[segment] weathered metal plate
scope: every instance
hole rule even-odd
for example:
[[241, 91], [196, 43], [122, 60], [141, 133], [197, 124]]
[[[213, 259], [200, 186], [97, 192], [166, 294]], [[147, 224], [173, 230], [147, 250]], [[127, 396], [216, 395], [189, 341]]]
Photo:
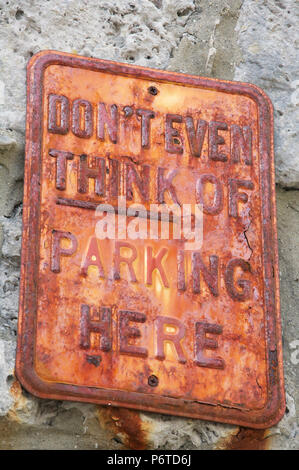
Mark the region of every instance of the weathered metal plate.
[[[204, 78], [47, 51], [32, 57], [28, 67], [27, 135], [19, 327], [16, 373], [25, 388], [39, 397], [84, 401], [238, 424], [256, 428], [269, 427], [280, 419], [284, 411], [284, 400], [279, 302], [273, 155], [273, 117], [271, 103], [262, 91], [253, 85]], [[185, 241], [174, 239], [100, 240], [95, 234], [100, 214], [94, 211], [100, 203], [108, 203], [115, 209], [120, 195], [126, 196], [126, 203], [143, 203], [147, 211], [143, 219], [148, 222], [149, 203], [203, 204], [203, 241], [200, 249], [185, 251]], [[118, 208], [114, 219], [117, 225], [122, 213]]]

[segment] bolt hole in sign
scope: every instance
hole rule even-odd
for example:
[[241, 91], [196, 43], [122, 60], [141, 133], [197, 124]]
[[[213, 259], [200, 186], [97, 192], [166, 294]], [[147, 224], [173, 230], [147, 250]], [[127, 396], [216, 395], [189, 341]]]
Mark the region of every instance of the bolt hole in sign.
[[269, 98], [256, 86], [157, 70], [45, 50], [31, 58], [28, 66], [27, 89], [27, 127], [20, 305], [16, 374], [26, 390], [39, 397], [97, 403], [236, 424], [256, 428], [270, 427], [281, 418], [285, 409], [280, 326], [273, 156], [273, 113]]

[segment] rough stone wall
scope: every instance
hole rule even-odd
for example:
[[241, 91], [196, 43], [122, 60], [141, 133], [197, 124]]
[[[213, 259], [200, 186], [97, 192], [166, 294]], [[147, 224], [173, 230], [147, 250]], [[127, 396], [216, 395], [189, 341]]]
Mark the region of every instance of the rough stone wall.
[[[298, 61], [298, 3], [293, 0], [41, 0], [0, 0], [0, 449], [110, 449], [135, 448], [187, 449], [248, 448], [299, 449], [298, 421], [299, 405], [298, 383], [299, 357], [298, 307], [299, 259], [299, 158], [296, 152], [296, 125], [298, 120], [299, 80], [296, 68]], [[14, 376], [20, 258], [23, 170], [24, 152], [26, 63], [33, 54], [45, 48], [199, 75], [252, 82], [263, 88], [271, 98], [275, 108], [275, 141], [277, 192], [284, 358], [287, 404], [286, 414], [278, 425], [266, 431], [254, 431], [232, 426], [201, 421], [69, 402], [36, 399], [22, 389]]]

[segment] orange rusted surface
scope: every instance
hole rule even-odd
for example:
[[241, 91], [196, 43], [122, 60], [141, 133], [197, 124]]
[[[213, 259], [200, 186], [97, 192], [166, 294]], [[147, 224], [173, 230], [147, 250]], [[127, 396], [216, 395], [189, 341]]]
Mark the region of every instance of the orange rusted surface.
[[[258, 428], [267, 427], [281, 419], [284, 409], [275, 212], [273, 153], [273, 121], [271, 104], [262, 91], [252, 85], [208, 79], [52, 52], [42, 52], [31, 59], [28, 68], [28, 91], [26, 169], [19, 334], [16, 371], [20, 380], [29, 391], [41, 397], [87, 401], [238, 424]], [[202, 204], [203, 222], [202, 244], [194, 250], [186, 250], [186, 239], [125, 239], [118, 235], [113, 239], [99, 239], [96, 227], [104, 212], [95, 211], [99, 204], [108, 203], [116, 212], [114, 221], [118, 228], [123, 209], [119, 205], [119, 196], [126, 197], [125, 210], [133, 203], [143, 204], [145, 227], [149, 226], [150, 204]], [[135, 222], [132, 212], [126, 226]], [[171, 220], [172, 231], [176, 222]]]

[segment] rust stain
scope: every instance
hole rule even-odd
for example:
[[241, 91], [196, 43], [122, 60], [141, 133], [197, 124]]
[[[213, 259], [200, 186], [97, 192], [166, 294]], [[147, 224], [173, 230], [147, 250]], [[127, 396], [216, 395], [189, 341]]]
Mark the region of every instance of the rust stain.
[[230, 450], [267, 450], [270, 448], [269, 429], [262, 430], [252, 429], [240, 427], [237, 433], [235, 434], [219, 446], [221, 449]]
[[143, 450], [147, 448], [148, 444], [148, 440], [147, 438], [149, 430], [148, 424], [144, 423], [140, 417], [140, 413], [137, 411], [124, 408], [112, 407], [98, 407], [97, 413], [100, 424], [105, 428], [112, 432], [114, 435], [119, 437], [121, 442], [124, 446], [126, 448], [137, 450]]
[[17, 422], [21, 422], [21, 420], [19, 416], [20, 411], [22, 411], [26, 410], [27, 404], [27, 400], [22, 392], [22, 387], [19, 381], [15, 378], [12, 383], [10, 387], [10, 392], [12, 396], [14, 401], [13, 404], [9, 410], [7, 415], [9, 419]]
[[[263, 91], [252, 85], [160, 71], [113, 62], [47, 51], [33, 57], [28, 66], [25, 182], [19, 320], [16, 374], [25, 388], [39, 397], [83, 401], [218, 421], [259, 428], [268, 427], [280, 419], [284, 410], [275, 213], [275, 189], [273, 143], [273, 113], [270, 101]], [[143, 219], [149, 230], [151, 204], [177, 204], [177, 206], [201, 204], [203, 209], [203, 244], [199, 248], [187, 249], [185, 235], [179, 239], [172, 236], [178, 224], [173, 213], [169, 219], [171, 235], [167, 238], [124, 239], [117, 233], [113, 239], [96, 239], [96, 224], [103, 214], [115, 214], [116, 226], [132, 202], [144, 205]], [[138, 412], [112, 409], [105, 415], [118, 417], [112, 426], [121, 428], [131, 446], [146, 445]], [[161, 208], [155, 213], [160, 229], [166, 213]], [[106, 208], [96, 212], [98, 204], [110, 204]], [[127, 200], [123, 208], [119, 203], [119, 195]], [[131, 213], [127, 225], [137, 219]], [[140, 427], [140, 437], [136, 437], [136, 425]]]
[[14, 379], [12, 383], [10, 388], [10, 392], [13, 397], [15, 401], [16, 402], [20, 400], [22, 396], [22, 388], [20, 382], [16, 379]]

